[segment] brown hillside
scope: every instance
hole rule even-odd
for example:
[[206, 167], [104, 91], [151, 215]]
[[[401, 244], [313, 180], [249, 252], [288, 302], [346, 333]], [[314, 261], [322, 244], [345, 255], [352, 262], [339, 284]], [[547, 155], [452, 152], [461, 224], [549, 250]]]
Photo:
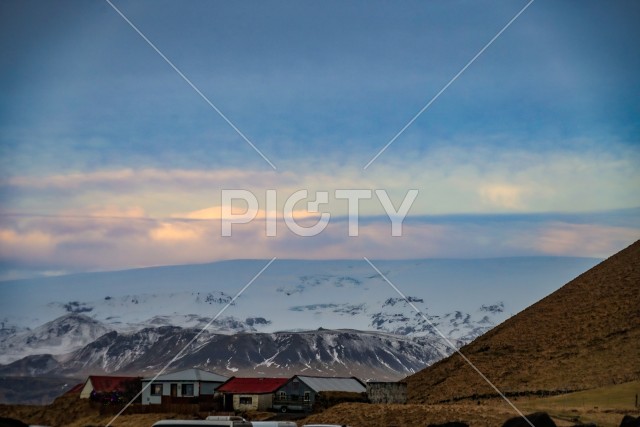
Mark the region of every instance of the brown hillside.
[[[581, 275], [558, 290], [511, 318], [460, 350], [503, 392], [510, 394], [525, 392], [579, 390], [640, 379], [640, 240]], [[409, 398], [412, 403], [431, 403], [492, 394], [496, 393], [457, 353], [407, 378]]]

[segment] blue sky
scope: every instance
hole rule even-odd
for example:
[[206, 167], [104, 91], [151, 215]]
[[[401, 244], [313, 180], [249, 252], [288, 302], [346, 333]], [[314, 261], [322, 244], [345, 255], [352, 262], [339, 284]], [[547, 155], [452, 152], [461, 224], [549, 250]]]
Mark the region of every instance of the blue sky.
[[[361, 168], [527, 3], [510, 1], [426, 2], [233, 2], [117, 1], [113, 2], [279, 168], [275, 172], [149, 47], [105, 1], [10, 1], [0, 4], [0, 198], [0, 263], [3, 277], [245, 258], [295, 257], [324, 258], [537, 255], [607, 256], [639, 238], [640, 174], [639, 170], [640, 56], [638, 50], [640, 6], [631, 0], [610, 3], [536, 0], [447, 90], [442, 96], [365, 171]], [[398, 201], [410, 187], [421, 190], [402, 238], [391, 239], [375, 200], [362, 206], [364, 237], [348, 240], [338, 222], [333, 232], [302, 240], [286, 234], [267, 240], [258, 221], [226, 241], [217, 236], [214, 211], [222, 188], [247, 188], [262, 197], [266, 188], [278, 189], [280, 202], [295, 189], [384, 188]], [[344, 214], [345, 206], [332, 199], [329, 207], [336, 218]]]

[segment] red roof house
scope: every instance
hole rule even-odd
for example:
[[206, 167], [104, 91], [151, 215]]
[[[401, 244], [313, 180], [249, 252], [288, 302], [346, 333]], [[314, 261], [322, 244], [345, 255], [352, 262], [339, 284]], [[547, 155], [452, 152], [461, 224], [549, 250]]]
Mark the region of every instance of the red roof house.
[[233, 377], [216, 389], [216, 391], [224, 395], [224, 404], [226, 409], [245, 410], [266, 410], [272, 407], [274, 393], [281, 387], [288, 382], [289, 378], [267, 378], [263, 377], [257, 378], [239, 378]]
[[223, 393], [235, 394], [240, 393], [263, 394], [264, 393], [273, 393], [288, 381], [288, 378], [269, 378], [265, 377], [251, 378], [241, 378], [233, 377], [216, 389], [216, 391]]
[[80, 393], [80, 398], [89, 398], [93, 392], [100, 393], [122, 392], [126, 391], [127, 385], [137, 380], [137, 377], [99, 376], [89, 376], [86, 381]]

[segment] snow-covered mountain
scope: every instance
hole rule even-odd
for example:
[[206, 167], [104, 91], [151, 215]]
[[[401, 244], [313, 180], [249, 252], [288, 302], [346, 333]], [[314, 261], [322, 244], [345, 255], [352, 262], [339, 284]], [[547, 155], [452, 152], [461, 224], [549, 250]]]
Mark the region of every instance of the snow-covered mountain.
[[[171, 370], [192, 367], [196, 367], [217, 372], [224, 375], [273, 376], [287, 376], [299, 373], [335, 376], [357, 376], [364, 379], [396, 380], [418, 371], [451, 351], [443, 341], [422, 337], [408, 337], [381, 333], [350, 330], [318, 330], [305, 332], [241, 333], [232, 335], [203, 333], [181, 355], [171, 366]], [[156, 328], [148, 328], [132, 333], [109, 332], [88, 345], [66, 356], [55, 358], [49, 355], [29, 356], [0, 368], [0, 375], [19, 376], [39, 375], [60, 376], [80, 376], [90, 374], [122, 374], [151, 375], [159, 371], [197, 335], [199, 330], [168, 326]]]
[[10, 329], [0, 336], [0, 363], [4, 363], [30, 355], [41, 354], [62, 355], [81, 348], [97, 339], [112, 329], [102, 323], [83, 314], [71, 313], [46, 323], [32, 330], [26, 330]]
[[[84, 351], [84, 361], [107, 372], [158, 367], [155, 356], [169, 354], [172, 341], [181, 342], [215, 318], [203, 339], [241, 339], [245, 341], [259, 337], [274, 337], [271, 345], [284, 346], [288, 342], [279, 331], [307, 331], [322, 328], [338, 330], [346, 328], [394, 335], [396, 340], [439, 339], [438, 331], [458, 343], [467, 342], [561, 286], [599, 261], [595, 259], [536, 257], [470, 260], [426, 260], [374, 261], [375, 266], [422, 312], [418, 313], [365, 261], [321, 261], [277, 260], [230, 305], [233, 298], [267, 263], [262, 260], [230, 261], [199, 265], [159, 267], [122, 271], [0, 282], [0, 363], [7, 364], [29, 355], [51, 354], [70, 371], [85, 369], [80, 365], [70, 365], [78, 351]], [[287, 362], [278, 355], [268, 367], [260, 357], [240, 357], [238, 353], [228, 353], [229, 369], [263, 365], [265, 372], [276, 366], [287, 368]], [[299, 333], [288, 338], [304, 348], [308, 344]], [[159, 336], [164, 337], [160, 342], [168, 348], [151, 350]], [[207, 364], [218, 366], [219, 360], [209, 357]], [[402, 361], [403, 366], [412, 368], [414, 362]], [[150, 351], [153, 360], [142, 362]], [[423, 363], [430, 363], [434, 358], [425, 356]], [[266, 346], [270, 339], [261, 338]], [[323, 364], [331, 360], [321, 357]]]

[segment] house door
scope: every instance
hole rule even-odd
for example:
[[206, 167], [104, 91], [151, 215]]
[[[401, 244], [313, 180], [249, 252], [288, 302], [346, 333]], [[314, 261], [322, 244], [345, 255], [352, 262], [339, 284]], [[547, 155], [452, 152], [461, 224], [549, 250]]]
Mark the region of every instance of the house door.
[[233, 411], [233, 395], [229, 394], [224, 394], [223, 397], [223, 406], [225, 411]]
[[171, 397], [177, 397], [178, 395], [178, 384], [171, 384], [170, 387], [170, 393]]

